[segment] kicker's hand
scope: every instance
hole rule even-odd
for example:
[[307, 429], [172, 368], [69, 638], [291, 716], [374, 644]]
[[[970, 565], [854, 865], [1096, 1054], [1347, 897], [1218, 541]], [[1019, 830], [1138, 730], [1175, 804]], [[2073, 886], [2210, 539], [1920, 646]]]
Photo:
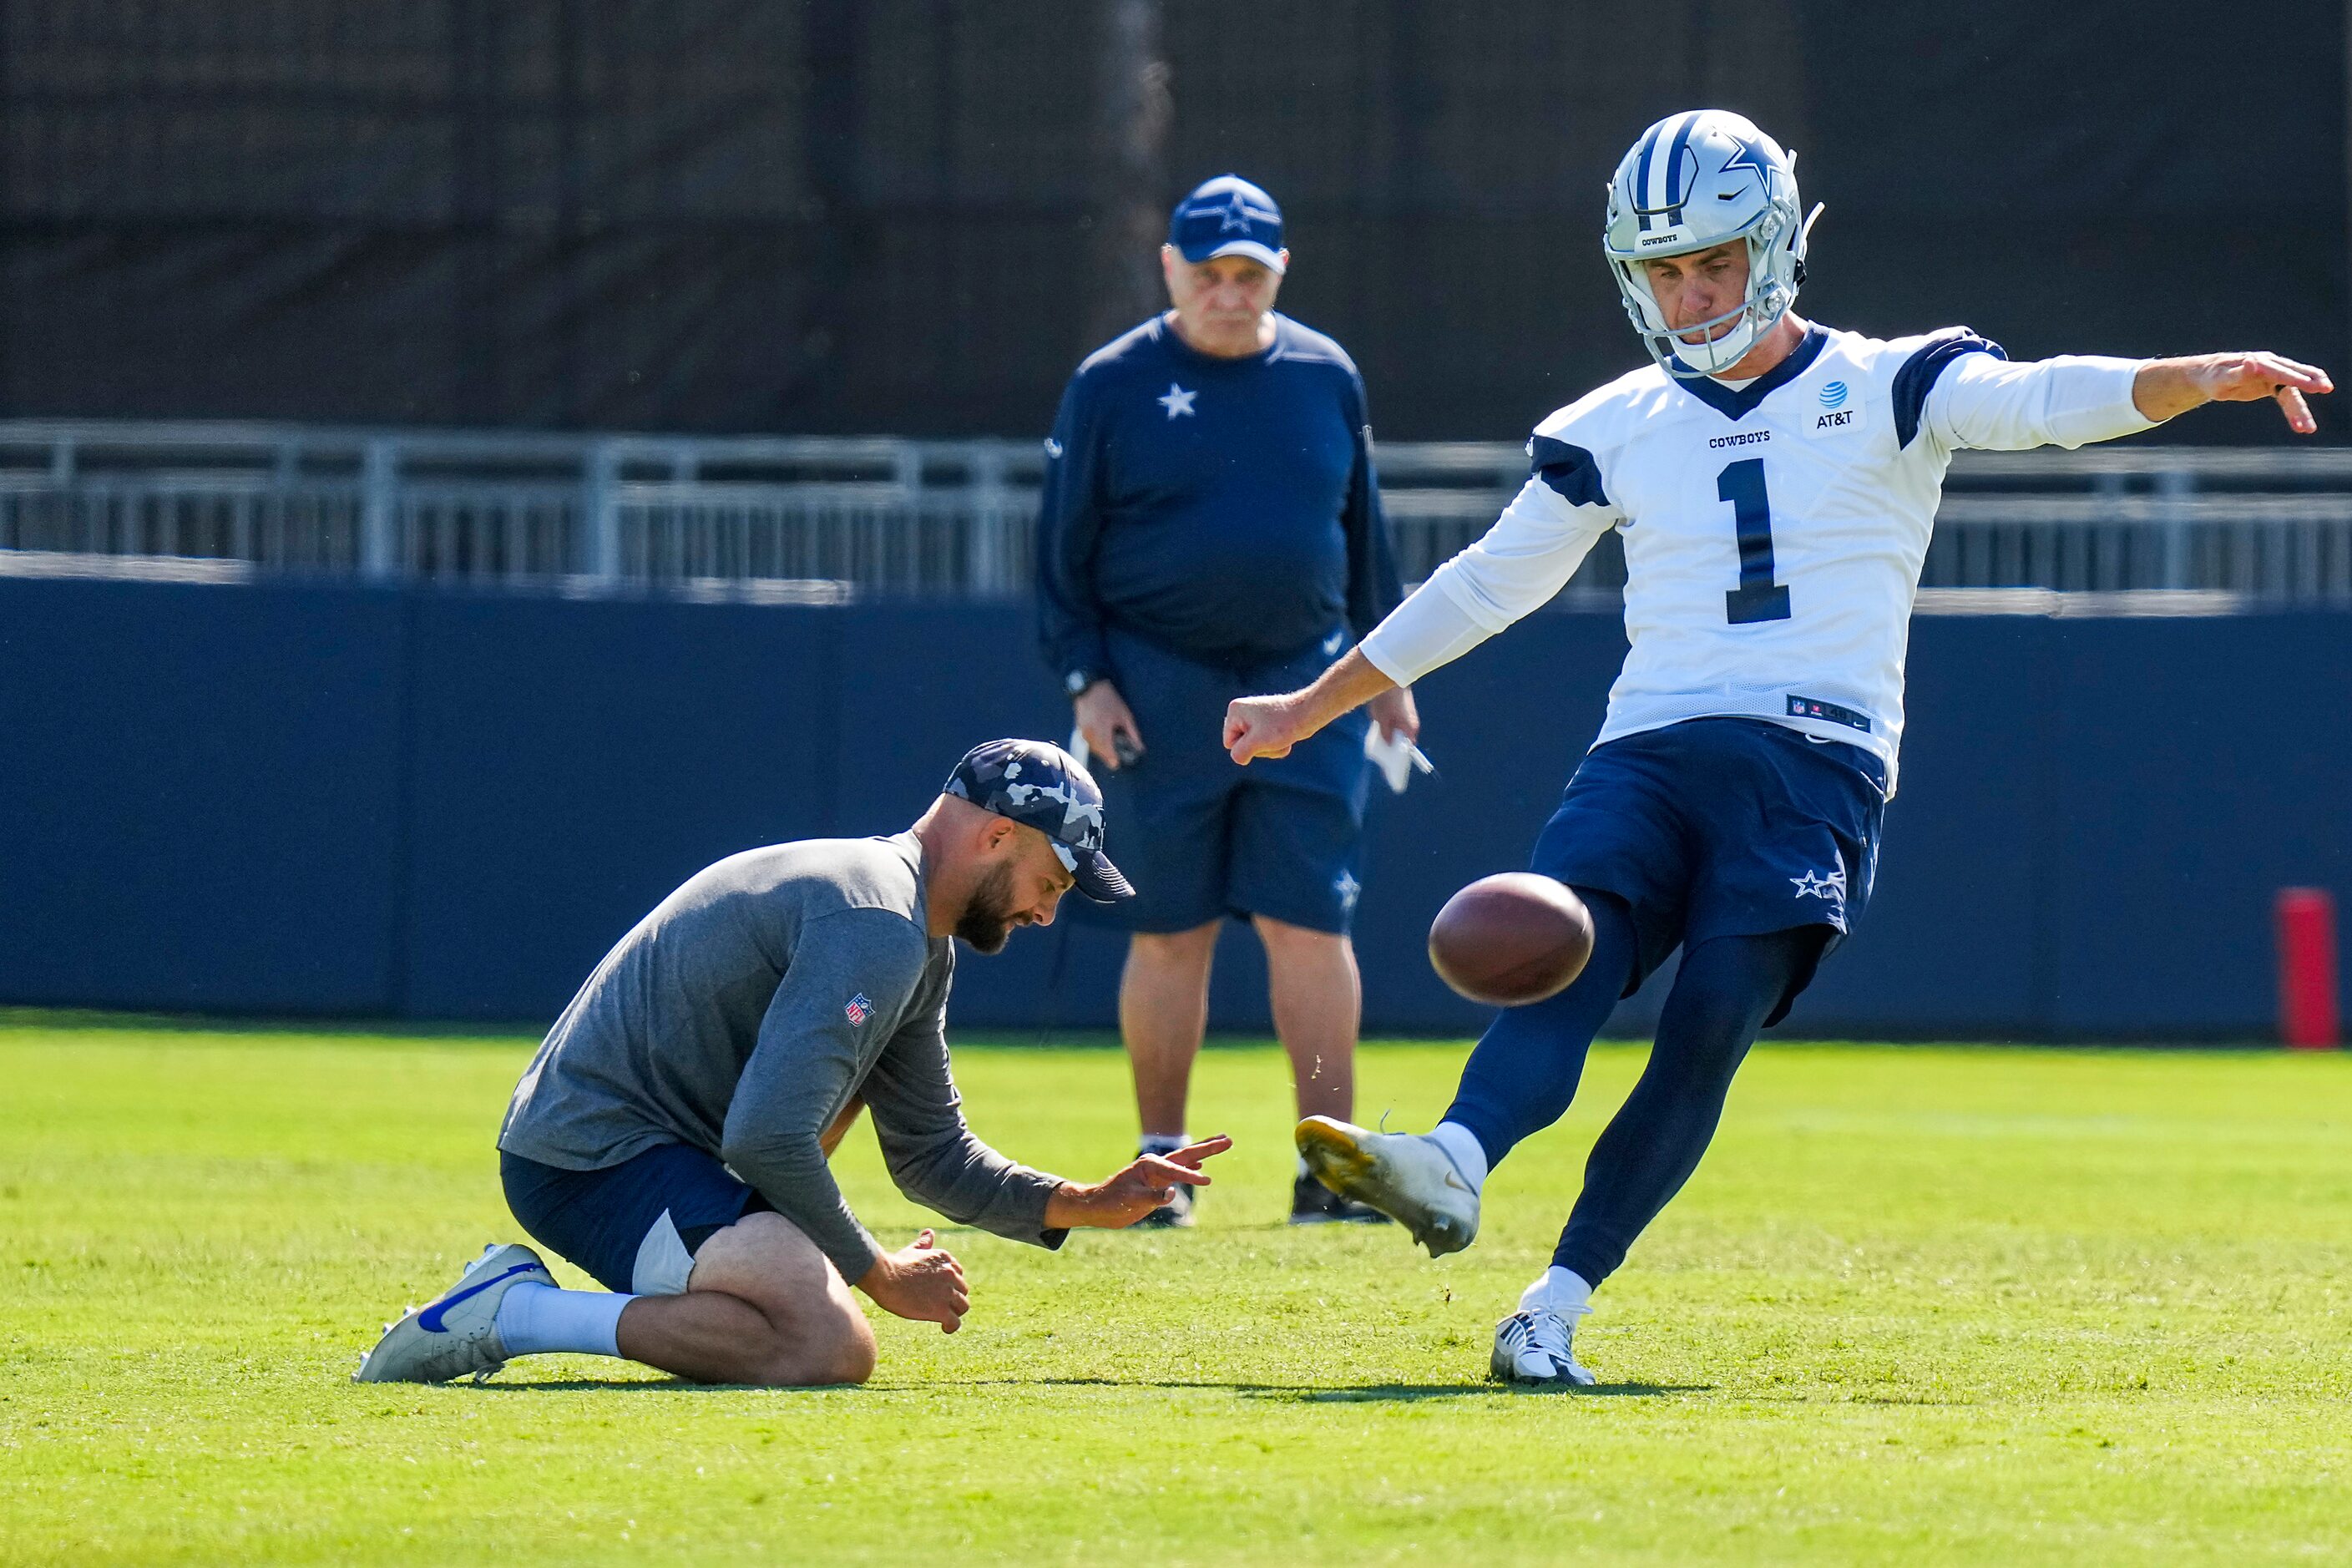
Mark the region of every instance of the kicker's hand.
[[[1235, 763], [1245, 765], [1255, 757], [1280, 757], [1353, 708], [1396, 690], [1393, 681], [1368, 660], [1360, 647], [1350, 649], [1307, 687], [1285, 694], [1241, 698], [1229, 704], [1223, 732], [1223, 744]], [[1418, 721], [1408, 694], [1390, 701], [1377, 717], [1389, 728], [1417, 731]]]
[[2135, 404], [2145, 416], [2160, 422], [2206, 402], [2277, 400], [2291, 429], [2300, 435], [2314, 434], [2317, 426], [2305, 396], [2333, 392], [2332, 379], [2323, 370], [2267, 352], [2218, 353], [2150, 362], [2137, 374], [2133, 390]]
[[882, 1256], [856, 1284], [876, 1303], [898, 1317], [939, 1323], [944, 1332], [955, 1333], [970, 1304], [962, 1268], [950, 1253], [937, 1247], [934, 1232], [925, 1228], [911, 1247]]
[[1229, 704], [1223, 731], [1223, 742], [1234, 763], [1244, 765], [1256, 757], [1280, 758], [1321, 726], [1310, 724], [1297, 693], [1235, 699]]
[[1209, 1185], [1212, 1179], [1199, 1169], [1205, 1160], [1232, 1148], [1232, 1140], [1222, 1133], [1161, 1155], [1143, 1154], [1099, 1184], [1083, 1185], [1066, 1182], [1046, 1203], [1045, 1227], [1056, 1229], [1082, 1227], [1123, 1228], [1172, 1200], [1176, 1185]]

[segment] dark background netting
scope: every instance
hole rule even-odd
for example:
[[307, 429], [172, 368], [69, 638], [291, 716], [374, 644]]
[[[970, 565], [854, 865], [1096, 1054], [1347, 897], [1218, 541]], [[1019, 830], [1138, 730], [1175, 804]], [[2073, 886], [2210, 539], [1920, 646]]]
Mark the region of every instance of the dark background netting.
[[[1266, 183], [1289, 210], [1297, 263], [1285, 307], [1341, 338], [1363, 364], [1389, 437], [1513, 437], [1548, 409], [1639, 360], [1595, 251], [1601, 184], [1622, 146], [1658, 114], [1707, 101], [1744, 110], [1798, 150], [1806, 196], [1828, 202], [1804, 306], [1823, 321], [1888, 334], [1963, 321], [2027, 353], [2268, 345], [2347, 369], [2345, 37], [2342, 7], [2301, 0], [2226, 8], [2184, 0], [1986, 0], [1965, 12], [1843, 0], [1662, 0], [1642, 10], [1557, 0], [1182, 0], [1156, 24], [1172, 113], [1145, 192], [1105, 153], [1106, 32], [1116, 5], [1060, 0], [0, 0], [0, 413], [734, 431], [1039, 432], [1075, 360], [1128, 311], [1100, 259], [1121, 195], [1160, 208], [1198, 178], [1234, 168]], [[2275, 416], [2251, 408], [2200, 419], [2197, 439], [2270, 438]]]

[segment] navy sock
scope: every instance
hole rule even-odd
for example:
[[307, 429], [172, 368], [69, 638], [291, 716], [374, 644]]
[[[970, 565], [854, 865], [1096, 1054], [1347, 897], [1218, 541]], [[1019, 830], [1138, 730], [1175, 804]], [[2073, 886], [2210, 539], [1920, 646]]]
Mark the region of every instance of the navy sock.
[[1661, 1015], [1655, 1044], [1637, 1086], [1597, 1142], [1588, 1162], [1586, 1181], [1552, 1260], [1597, 1286], [1620, 1265], [1633, 1241], [1684, 1184], [1696, 1168], [1717, 1126], [1730, 1082], [1767, 1016], [1777, 1006], [1792, 979], [1811, 969], [1828, 933], [1822, 927], [1806, 927], [1763, 935], [1716, 938], [1688, 950]]
[[1516, 1143], [1554, 1123], [1565, 1113], [1576, 1091], [1590, 1044], [1618, 1002], [1635, 963], [1635, 931], [1628, 906], [1612, 895], [1578, 889], [1593, 919], [1596, 935], [1592, 952], [1577, 982], [1544, 1003], [1503, 1010], [1485, 1033], [1465, 1065], [1455, 1100], [1442, 1120], [1460, 1123], [1476, 1135], [1491, 1171]]

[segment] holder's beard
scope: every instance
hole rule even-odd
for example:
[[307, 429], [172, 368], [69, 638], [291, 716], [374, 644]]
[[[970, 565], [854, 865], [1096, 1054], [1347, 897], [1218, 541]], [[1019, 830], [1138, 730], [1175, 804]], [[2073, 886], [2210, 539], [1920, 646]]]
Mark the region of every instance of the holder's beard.
[[1013, 868], [1010, 861], [1002, 861], [977, 883], [957, 924], [954, 934], [982, 954], [995, 954], [1004, 947], [1013, 927]]

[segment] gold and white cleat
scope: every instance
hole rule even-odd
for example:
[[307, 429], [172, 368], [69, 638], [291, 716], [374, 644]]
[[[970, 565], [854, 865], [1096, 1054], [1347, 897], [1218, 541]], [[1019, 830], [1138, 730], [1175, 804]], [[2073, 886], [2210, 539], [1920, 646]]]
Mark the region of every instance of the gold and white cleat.
[[1423, 1135], [1381, 1133], [1328, 1117], [1314, 1116], [1298, 1123], [1294, 1139], [1310, 1173], [1334, 1194], [1377, 1210], [1402, 1224], [1435, 1258], [1464, 1249], [1476, 1237], [1480, 1198], [1437, 1143]]

